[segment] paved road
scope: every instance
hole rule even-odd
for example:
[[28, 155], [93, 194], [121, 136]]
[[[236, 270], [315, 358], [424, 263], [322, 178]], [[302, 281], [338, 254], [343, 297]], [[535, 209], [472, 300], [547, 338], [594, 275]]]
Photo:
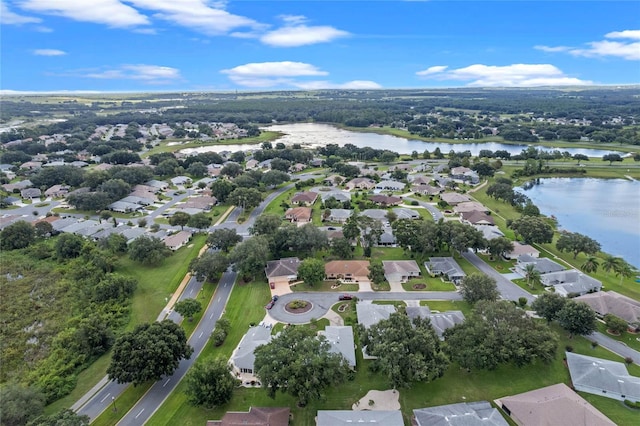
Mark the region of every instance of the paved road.
[[201, 353], [208, 342], [211, 334], [215, 328], [215, 323], [222, 315], [232, 290], [236, 277], [236, 273], [230, 270], [223, 274], [215, 293], [200, 322], [189, 340], [189, 344], [195, 349], [189, 360], [183, 359], [174, 373], [169, 377], [164, 378], [154, 384], [150, 389], [122, 419], [117, 425], [143, 425], [154, 413], [175, 388]]
[[521, 297], [525, 297], [529, 303], [533, 302], [536, 298], [532, 295], [500, 274], [487, 264], [474, 253], [470, 251], [462, 254], [462, 256], [482, 272], [496, 280], [497, 287], [503, 299], [516, 301]]
[[[331, 292], [295, 292], [282, 295], [269, 312], [270, 316], [280, 322], [294, 324], [302, 324], [310, 322], [311, 319], [318, 319], [325, 315], [333, 305], [339, 302], [339, 296], [343, 293]], [[458, 292], [432, 292], [426, 291], [424, 292], [344, 292], [357, 296], [359, 300], [463, 300]], [[312, 309], [302, 314], [294, 314], [287, 312], [284, 308], [286, 304], [295, 299], [300, 299], [312, 302]]]
[[404, 200], [409, 202], [413, 201], [417, 201], [419, 205], [423, 207], [429, 211], [436, 222], [439, 220], [444, 218], [444, 216], [441, 211], [432, 205], [419, 199], [411, 197], [405, 197]]
[[625, 358], [630, 357], [634, 363], [640, 365], [640, 352], [639, 352], [616, 340], [599, 332], [595, 332], [587, 337], [592, 340], [596, 342], [601, 346], [606, 348], [611, 351]]

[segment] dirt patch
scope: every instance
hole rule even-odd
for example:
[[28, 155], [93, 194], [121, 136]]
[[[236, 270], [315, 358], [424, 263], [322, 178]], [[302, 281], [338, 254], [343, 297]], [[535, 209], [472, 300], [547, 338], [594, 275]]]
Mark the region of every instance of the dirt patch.
[[307, 305], [303, 306], [299, 306], [299, 305], [298, 301], [294, 301], [287, 303], [285, 306], [285, 311], [286, 311], [293, 314], [300, 314], [305, 313], [311, 310], [313, 306], [311, 302], [305, 301]]
[[422, 290], [426, 288], [426, 285], [424, 284], [415, 284], [411, 287], [415, 290]]

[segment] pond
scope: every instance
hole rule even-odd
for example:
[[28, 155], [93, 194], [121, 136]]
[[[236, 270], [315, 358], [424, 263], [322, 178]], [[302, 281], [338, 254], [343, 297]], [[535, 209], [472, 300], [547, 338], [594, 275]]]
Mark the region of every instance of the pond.
[[570, 178], [544, 178], [535, 180], [535, 184], [527, 187], [529, 189], [517, 188], [515, 189], [527, 195], [539, 208], [542, 213], [548, 216], [554, 215], [557, 219], [560, 228], [590, 236], [601, 244], [603, 251], [623, 258], [629, 263], [640, 269], [640, 181], [618, 179]]
[[[356, 132], [340, 129], [330, 125], [313, 123], [295, 123], [297, 124], [278, 125], [270, 126], [264, 129], [285, 133], [277, 141], [289, 145], [296, 143], [310, 148], [324, 146], [328, 144], [336, 144], [340, 146], [347, 144], [352, 144], [359, 147], [370, 147], [376, 149], [387, 149], [402, 154], [410, 154], [414, 151], [421, 153], [428, 149], [432, 153], [438, 146], [444, 155], [452, 150], [461, 152], [468, 150], [475, 156], [483, 149], [494, 151], [503, 149], [513, 155], [520, 153], [529, 146], [525, 144], [514, 145], [495, 142], [465, 143], [456, 143], [426, 142], [418, 140], [412, 140], [395, 136]], [[255, 149], [258, 145], [252, 144], [224, 145], [185, 149], [181, 151], [187, 154], [197, 152], [245, 151]], [[601, 157], [606, 154], [614, 152], [623, 155], [624, 153], [606, 150], [579, 148], [553, 148], [540, 145], [540, 149], [567, 151], [573, 154], [582, 154], [592, 157]]]

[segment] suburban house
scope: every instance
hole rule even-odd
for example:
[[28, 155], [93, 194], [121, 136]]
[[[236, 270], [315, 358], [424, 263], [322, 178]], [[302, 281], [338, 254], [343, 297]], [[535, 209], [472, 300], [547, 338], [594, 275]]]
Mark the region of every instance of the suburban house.
[[25, 188], [27, 189], [22, 189], [20, 192], [22, 198], [25, 199], [33, 199], [40, 198], [42, 194], [41, 190], [38, 188]]
[[397, 215], [397, 219], [408, 219], [415, 220], [420, 218], [420, 214], [415, 210], [409, 208], [397, 207], [399, 208], [394, 208], [392, 211]]
[[577, 270], [565, 270], [561, 271], [541, 274], [541, 283], [545, 286], [552, 286], [555, 288], [555, 292], [564, 296], [575, 295], [582, 295], [589, 293], [600, 291], [602, 287], [602, 283], [598, 280], [587, 275]]
[[507, 422], [496, 408], [493, 408], [489, 402], [485, 401], [478, 402], [456, 403], [413, 410], [413, 415], [412, 424], [416, 426], [478, 426], [508, 426]]
[[369, 261], [353, 260], [346, 261], [340, 260], [334, 260], [336, 261], [331, 261], [325, 264], [325, 275], [327, 280], [338, 280], [346, 282], [350, 282], [369, 281], [368, 274], [369, 276]]
[[474, 228], [482, 232], [484, 238], [489, 241], [496, 238], [504, 237], [504, 235], [497, 226], [489, 225], [475, 224]]
[[563, 383], [560, 383], [520, 394], [501, 398], [494, 401], [514, 422], [520, 426], [561, 425], [566, 426], [614, 426], [615, 424], [583, 398]]
[[599, 292], [588, 294], [575, 298], [574, 300], [586, 303], [596, 312], [598, 316], [603, 317], [608, 314], [614, 315], [626, 321], [632, 329], [639, 331], [640, 327], [640, 302], [613, 291], [607, 291], [605, 292]]
[[47, 189], [44, 193], [47, 197], [59, 198], [63, 197], [68, 194], [69, 190], [69, 186], [57, 184]]
[[361, 190], [369, 190], [375, 188], [375, 183], [372, 179], [366, 178], [355, 178], [346, 183], [345, 188], [348, 190], [358, 189]]
[[228, 412], [223, 416], [221, 420], [208, 420], [206, 426], [258, 426], [262, 425], [275, 426], [288, 426], [290, 418], [290, 407], [250, 407], [248, 412]]
[[428, 262], [423, 263], [425, 267], [430, 274], [434, 276], [442, 276], [457, 285], [466, 275], [465, 273], [453, 257], [431, 257]]
[[254, 159], [249, 159], [251, 160], [246, 161], [245, 169], [248, 170], [257, 168], [259, 163], [258, 161]]
[[397, 260], [395, 261], [382, 261], [385, 278], [389, 283], [393, 282], [396, 283], [398, 282], [403, 283], [414, 277], [419, 277], [421, 272], [419, 267], [415, 260]]
[[389, 426], [404, 426], [404, 421], [400, 410], [371, 411], [367, 410], [358, 411], [346, 410], [318, 410], [316, 420], [316, 426], [351, 426], [355, 424], [371, 424]]
[[389, 318], [391, 314], [396, 312], [396, 308], [392, 305], [382, 305], [358, 302], [356, 308], [358, 323], [363, 325], [367, 329], [376, 324], [380, 321]]
[[319, 331], [317, 335], [322, 335], [326, 338], [328, 343], [331, 345], [330, 352], [335, 353], [342, 354], [347, 361], [349, 366], [353, 368], [356, 364], [355, 347], [353, 331], [352, 326], [326, 326], [324, 331]]
[[210, 210], [217, 202], [217, 198], [212, 196], [206, 195], [199, 196], [188, 198], [185, 202], [180, 204], [175, 207], [179, 209], [184, 209], [191, 208], [206, 211]]
[[449, 205], [454, 206], [460, 203], [472, 201], [471, 200], [467, 195], [457, 193], [453, 193], [449, 192], [450, 193], [444, 193], [440, 194], [441, 199], [449, 204]]
[[480, 212], [487, 212], [488, 210], [484, 205], [478, 202], [472, 201], [466, 201], [457, 203], [453, 209], [455, 213], [462, 214], [460, 213], [477, 211]]
[[507, 259], [517, 259], [521, 255], [526, 254], [530, 256], [535, 258], [539, 257], [539, 251], [533, 247], [527, 244], [522, 244], [514, 240], [513, 245], [514, 249], [510, 252], [505, 254], [504, 257]]
[[351, 196], [348, 192], [335, 190], [333, 191], [325, 192], [321, 192], [320, 196], [321, 196], [322, 201], [324, 202], [328, 199], [333, 197], [336, 201], [340, 202], [344, 202], [351, 201]]
[[255, 376], [254, 371], [254, 362], [255, 360], [254, 351], [258, 346], [269, 343], [272, 339], [271, 328], [263, 325], [259, 325], [250, 328], [244, 336], [232, 355], [231, 358], [231, 362], [236, 373], [245, 374]]
[[461, 221], [470, 225], [488, 225], [493, 226], [495, 223], [493, 217], [487, 214], [483, 211], [473, 210], [475, 211], [464, 212], [460, 213]]
[[19, 169], [24, 170], [31, 170], [29, 171], [37, 170], [41, 169], [42, 165], [42, 162], [36, 161], [29, 161], [24, 163], [19, 166]]
[[382, 231], [383, 231], [375, 245], [377, 247], [395, 247], [397, 244], [397, 239], [393, 233], [393, 229], [389, 226], [383, 226]]
[[170, 186], [167, 182], [156, 180], [150, 180], [145, 183], [145, 185], [151, 187], [156, 188], [156, 189], [161, 191], [166, 189]]
[[432, 179], [433, 178], [423, 175], [410, 175], [407, 177], [413, 187], [414, 186], [421, 185], [429, 185]]
[[342, 209], [330, 209], [330, 215], [324, 220], [331, 222], [341, 223], [345, 223], [351, 216], [353, 212], [352, 210]]
[[2, 187], [6, 191], [12, 194], [15, 190], [19, 191], [23, 189], [28, 188], [33, 186], [33, 183], [29, 180], [28, 179], [13, 183], [3, 184]]
[[627, 366], [623, 363], [578, 354], [571, 352], [565, 352], [566, 358], [573, 386], [576, 390], [622, 401], [627, 400], [635, 402], [640, 402], [640, 377], [632, 376], [628, 373]]
[[182, 230], [176, 234], [166, 237], [163, 242], [169, 248], [174, 251], [186, 245], [190, 240], [193, 234], [189, 231]]
[[515, 271], [524, 276], [526, 275], [526, 269], [528, 265], [534, 265], [536, 271], [537, 271], [541, 274], [545, 274], [554, 272], [562, 271], [566, 269], [561, 265], [547, 258], [538, 258], [525, 254], [518, 256], [516, 265], [515, 266]]
[[472, 184], [476, 184], [479, 182], [479, 178], [478, 174], [474, 171], [466, 167], [456, 167], [451, 169], [450, 175], [453, 179], [460, 180], [464, 182], [468, 182]]
[[325, 185], [332, 186], [337, 186], [344, 182], [346, 180], [343, 176], [337, 175], [331, 175], [324, 179], [322, 183]]
[[360, 212], [361, 216], [365, 216], [379, 221], [384, 223], [388, 221], [386, 216], [387, 216], [388, 211], [387, 210], [379, 209], [367, 209]]
[[306, 191], [304, 192], [300, 192], [295, 194], [291, 199], [291, 204], [298, 205], [300, 204], [305, 205], [313, 205], [318, 197], [318, 193], [314, 192]]
[[117, 201], [112, 203], [108, 207], [109, 209], [116, 212], [125, 213], [135, 212], [144, 209], [144, 206], [139, 204], [126, 202], [122, 201]]
[[312, 209], [309, 207], [297, 207], [288, 209], [285, 213], [285, 218], [292, 222], [311, 222], [312, 216]]
[[411, 188], [412, 191], [416, 193], [421, 193], [419, 194], [430, 196], [440, 194], [443, 190], [442, 188], [431, 186], [433, 185], [425, 184], [420, 184], [416, 185], [413, 185]]
[[397, 205], [401, 203], [402, 201], [401, 197], [382, 195], [381, 193], [376, 195], [370, 195], [369, 200], [375, 204], [382, 206], [386, 206]]
[[297, 272], [300, 262], [299, 258], [295, 257], [291, 257], [289, 258], [285, 258], [278, 260], [268, 261], [265, 270], [266, 276], [269, 282], [284, 282], [288, 283], [297, 280]]
[[402, 191], [405, 189], [406, 184], [403, 182], [396, 181], [390, 180], [385, 180], [376, 184], [374, 188], [378, 190]]
[[465, 319], [464, 314], [460, 311], [431, 312], [430, 308], [427, 306], [410, 306], [406, 307], [406, 315], [413, 321], [414, 318], [418, 317], [430, 320], [432, 328], [433, 328], [440, 339], [444, 339], [443, 335], [444, 331], [458, 324], [463, 323]]
[[186, 176], [178, 176], [170, 179], [171, 183], [175, 186], [179, 186], [191, 184], [192, 182], [191, 178], [190, 178]]

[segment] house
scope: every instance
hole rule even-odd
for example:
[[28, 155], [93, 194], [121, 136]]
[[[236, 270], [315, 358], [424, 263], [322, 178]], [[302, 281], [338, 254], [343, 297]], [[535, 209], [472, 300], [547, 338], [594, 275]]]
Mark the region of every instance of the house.
[[140, 204], [121, 201], [117, 201], [112, 203], [108, 206], [109, 209], [116, 212], [125, 213], [135, 212], [144, 209], [144, 206], [140, 205]]
[[305, 222], [311, 222], [312, 216], [312, 209], [309, 207], [297, 207], [288, 209], [285, 213], [285, 218], [292, 222], [304, 223]]
[[615, 424], [589, 403], [563, 383], [561, 383], [519, 394], [501, 398], [494, 401], [514, 422], [520, 426], [561, 425], [566, 426], [614, 426]]
[[351, 196], [348, 192], [342, 191], [332, 191], [328, 192], [321, 192], [320, 196], [323, 202], [333, 197], [336, 201], [344, 203], [345, 202], [351, 201]]
[[338, 186], [346, 180], [346, 178], [342, 176], [338, 175], [331, 175], [324, 179], [322, 183], [325, 185], [330, 186]]
[[419, 193], [423, 195], [430, 196], [440, 194], [443, 190], [442, 188], [431, 186], [433, 185], [425, 184], [420, 184], [416, 185], [413, 185], [411, 188], [412, 192]]
[[602, 283], [598, 280], [587, 275], [577, 270], [565, 270], [561, 271], [541, 274], [541, 283], [545, 286], [552, 286], [555, 288], [555, 292], [567, 297], [571, 295], [582, 295], [589, 293], [600, 291], [602, 287]]
[[210, 210], [217, 202], [217, 198], [212, 196], [204, 195], [193, 197], [187, 199], [184, 203], [182, 203], [175, 207], [181, 209], [186, 209], [190, 208], [197, 209], [204, 211]]
[[381, 193], [376, 195], [370, 195], [369, 200], [375, 204], [382, 206], [386, 206], [397, 205], [401, 203], [402, 201], [401, 197], [382, 195]]
[[291, 199], [291, 204], [298, 205], [313, 205], [318, 197], [318, 193], [314, 192], [306, 191], [304, 192], [296, 193]]
[[482, 211], [472, 211], [468, 212], [462, 212], [460, 215], [462, 222], [471, 225], [494, 225], [495, 223], [493, 218], [489, 215]]
[[629, 375], [626, 365], [622, 362], [618, 362], [582, 355], [571, 352], [565, 352], [566, 358], [573, 386], [576, 390], [605, 397], [622, 401], [627, 400], [635, 402], [640, 402], [640, 377]]
[[161, 191], [166, 190], [169, 186], [170, 185], [166, 182], [157, 180], [150, 180], [145, 183], [146, 186], [152, 187], [156, 189]]
[[588, 294], [575, 298], [574, 300], [586, 303], [596, 312], [598, 316], [603, 317], [608, 314], [614, 315], [626, 321], [630, 327], [637, 330], [640, 326], [640, 302], [613, 291], [599, 292]]
[[493, 408], [489, 402], [485, 401], [478, 402], [456, 403], [413, 410], [413, 420], [412, 424], [417, 426], [508, 426], [507, 422], [496, 408]]
[[37, 170], [41, 169], [42, 165], [42, 162], [38, 161], [29, 161], [24, 163], [19, 166], [19, 169], [24, 170], [31, 170], [29, 171]]
[[472, 184], [475, 184], [479, 183], [479, 175], [474, 171], [468, 168], [464, 167], [456, 167], [450, 170], [450, 174], [453, 179], [460, 180], [464, 182], [468, 182]]
[[454, 206], [458, 204], [463, 202], [467, 202], [471, 200], [467, 195], [456, 193], [442, 193], [440, 196], [442, 200], [448, 203], [449, 205]]
[[520, 255], [525, 254], [535, 258], [539, 257], [539, 251], [533, 247], [527, 244], [522, 244], [514, 240], [513, 245], [514, 249], [510, 252], [505, 254], [504, 257], [507, 259], [517, 259]]
[[272, 426], [288, 426], [290, 418], [290, 407], [250, 407], [248, 412], [228, 412], [223, 416], [221, 420], [211, 421], [207, 421], [207, 426], [261, 426], [265, 425]]
[[470, 212], [475, 211], [484, 212], [488, 212], [488, 210], [485, 206], [478, 202], [470, 201], [464, 201], [466, 202], [461, 202], [455, 205], [453, 209], [456, 213], [460, 214], [464, 212]]
[[378, 240], [375, 246], [380, 247], [395, 247], [397, 243], [397, 239], [393, 233], [393, 229], [389, 226], [383, 226], [382, 231], [383, 231]]
[[396, 312], [394, 305], [380, 305], [369, 303], [357, 302], [356, 308], [358, 323], [363, 325], [367, 329], [376, 324], [380, 321], [389, 318], [391, 314]]
[[319, 331], [317, 335], [323, 335], [330, 345], [330, 352], [343, 355], [349, 366], [353, 368], [356, 364], [355, 347], [353, 330], [351, 326], [326, 326], [324, 331]]
[[369, 261], [353, 260], [346, 261], [340, 260], [334, 260], [336, 261], [331, 261], [325, 264], [325, 276], [327, 280], [339, 280], [345, 282], [352, 282], [369, 281], [368, 274], [369, 276]]
[[404, 426], [404, 421], [400, 410], [369, 411], [367, 410], [360, 411], [342, 410], [317, 410], [316, 426], [347, 426], [367, 424], [390, 426]]
[[265, 270], [266, 276], [269, 282], [282, 281], [287, 283], [297, 280], [297, 272], [300, 262], [299, 258], [295, 257], [291, 257], [289, 258], [285, 258], [278, 260], [268, 261]]
[[498, 227], [490, 225], [477, 224], [473, 227], [481, 232], [482, 232], [484, 238], [489, 241], [496, 238], [505, 237]]
[[431, 183], [432, 178], [424, 175], [408, 175], [407, 178], [413, 187], [414, 186], [423, 185], [427, 185]]
[[387, 222], [387, 215], [388, 211], [387, 210], [379, 209], [366, 209], [361, 212], [361, 215], [364, 216], [377, 220], [383, 223]]
[[15, 183], [9, 184], [3, 184], [2, 187], [6, 192], [12, 193], [15, 191], [19, 191], [33, 186], [33, 184], [30, 180], [26, 179]]
[[385, 180], [376, 184], [374, 188], [378, 190], [402, 191], [405, 189], [406, 184], [403, 182], [396, 181], [390, 180]]
[[6, 205], [18, 205], [20, 202], [21, 204], [21, 199], [17, 197], [9, 196], [0, 196], [0, 201], [2, 202]]
[[271, 169], [271, 165], [272, 159], [268, 159], [258, 163], [258, 168], [263, 169]]
[[49, 188], [44, 192], [45, 196], [49, 197], [58, 198], [63, 197], [68, 194], [69, 190], [69, 186], [57, 184]]
[[518, 256], [516, 265], [515, 266], [515, 271], [524, 276], [526, 275], [526, 268], [530, 265], [534, 265], [536, 271], [537, 271], [541, 274], [545, 274], [554, 272], [562, 271], [566, 269], [561, 265], [547, 258], [536, 258], [526, 254]]
[[331, 222], [341, 223], [345, 223], [351, 216], [353, 212], [352, 210], [342, 209], [330, 209], [330, 215], [324, 220]]
[[254, 351], [258, 346], [269, 343], [271, 340], [271, 328], [263, 325], [258, 325], [249, 329], [231, 356], [231, 361], [233, 368], [237, 373], [254, 375], [254, 364], [255, 360]]
[[415, 220], [420, 218], [421, 217], [419, 213], [415, 210], [407, 208], [394, 208], [392, 211], [397, 215], [397, 219], [408, 219]]
[[182, 186], [187, 185], [192, 183], [192, 179], [186, 176], [177, 176], [175, 177], [170, 179], [171, 183], [175, 186]]
[[291, 164], [290, 171], [293, 172], [295, 172], [294, 173], [303, 171], [307, 166], [305, 164], [301, 163], [296, 163], [292, 165]]
[[403, 283], [414, 277], [420, 277], [420, 269], [415, 260], [394, 260], [392, 261], [382, 261], [385, 278], [389, 283]]
[[259, 163], [258, 161], [254, 159], [251, 159], [246, 162], [245, 167], [246, 170], [249, 170], [257, 168]]
[[353, 189], [362, 190], [370, 190], [375, 187], [375, 183], [372, 179], [361, 177], [363, 178], [355, 178], [349, 181], [344, 187], [348, 190], [355, 190]]
[[192, 236], [192, 232], [183, 230], [175, 234], [167, 237], [166, 237], [163, 242], [169, 248], [174, 251], [182, 247], [188, 243]]
[[452, 282], [457, 285], [466, 275], [465, 273], [455, 260], [451, 257], [431, 257], [428, 262], [423, 263], [425, 267], [430, 274], [434, 276], [444, 276], [447, 280]]
[[40, 198], [42, 194], [41, 190], [38, 188], [25, 188], [27, 189], [22, 189], [20, 192], [22, 198], [25, 199], [31, 199]]
[[458, 324], [463, 323], [465, 319], [464, 314], [460, 311], [431, 312], [430, 308], [427, 306], [408, 306], [406, 309], [406, 313], [412, 322], [414, 318], [418, 317], [426, 319], [429, 319], [432, 327], [440, 339], [444, 339], [443, 335], [444, 331]]

